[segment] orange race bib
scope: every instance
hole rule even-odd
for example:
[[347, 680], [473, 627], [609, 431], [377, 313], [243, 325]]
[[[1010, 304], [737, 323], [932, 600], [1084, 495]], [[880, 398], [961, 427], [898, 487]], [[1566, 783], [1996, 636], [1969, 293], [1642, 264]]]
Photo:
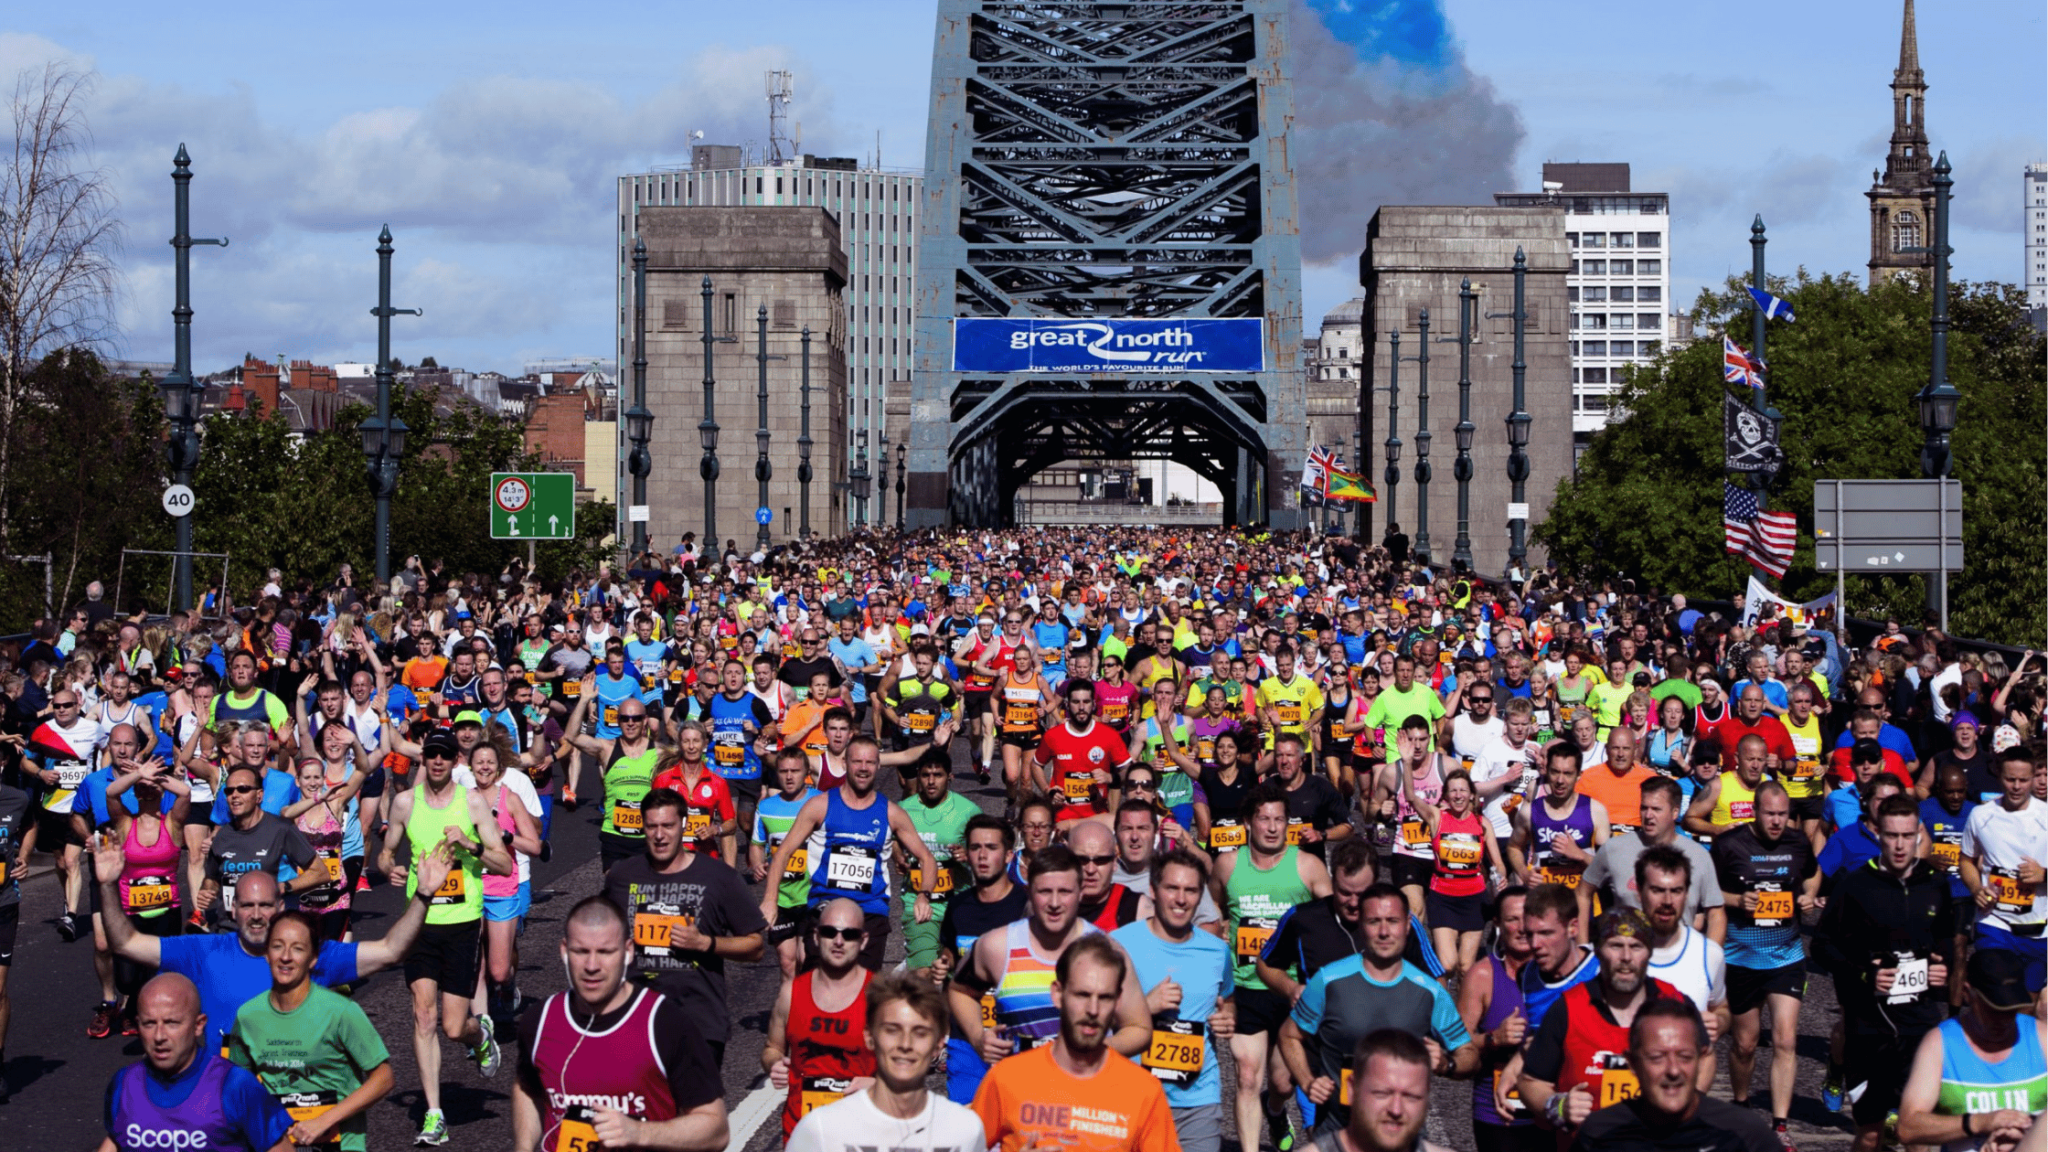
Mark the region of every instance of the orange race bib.
[[1480, 842], [1468, 833], [1453, 833], [1440, 837], [1438, 851], [1439, 860], [1447, 870], [1471, 870], [1481, 863], [1483, 850]]
[[682, 833], [685, 839], [702, 840], [710, 837], [712, 826], [712, 817], [710, 813], [695, 811], [686, 813]]
[[1248, 918], [1238, 924], [1235, 934], [1236, 954], [1241, 961], [1255, 960], [1276, 931], [1279, 922], [1277, 918]]
[[642, 834], [644, 830], [644, 819], [639, 801], [619, 801], [614, 804], [612, 813], [614, 829], [619, 833], [635, 835]]
[[558, 1131], [555, 1147], [558, 1152], [599, 1152], [601, 1146], [594, 1129], [594, 1114], [588, 1106], [576, 1105], [566, 1109]]
[[1156, 1078], [1166, 1084], [1183, 1087], [1192, 1085], [1204, 1067], [1206, 1056], [1206, 1028], [1200, 1021], [1171, 1020], [1155, 1026], [1141, 1063]]
[[1070, 774], [1062, 780], [1062, 791], [1068, 802], [1079, 803], [1088, 802], [1093, 781], [1089, 776], [1081, 774]]
[[1936, 840], [1930, 847], [1930, 859], [1953, 874], [1959, 869], [1960, 853], [1960, 844], [1956, 842]]
[[1995, 896], [1995, 910], [2001, 913], [2024, 915], [2032, 911], [2035, 895], [2035, 885], [2022, 882], [2013, 871], [1993, 868], [1987, 877]]
[[1547, 884], [1560, 884], [1575, 890], [1582, 881], [1583, 869], [1574, 862], [1558, 861], [1554, 863], [1548, 861], [1540, 868], [1541, 882]]
[[1430, 834], [1427, 825], [1418, 817], [1412, 816], [1401, 821], [1399, 832], [1403, 844], [1412, 847], [1429, 844]]
[[807, 1115], [816, 1109], [836, 1102], [845, 1097], [851, 1089], [852, 1079], [828, 1077], [803, 1077], [800, 1082], [799, 1103], [799, 1116]]
[[572, 700], [581, 697], [581, 680], [570, 678], [563, 681], [563, 690], [565, 697]]
[[1245, 846], [1248, 841], [1248, 830], [1241, 824], [1233, 822], [1219, 822], [1212, 825], [1209, 831], [1209, 847], [1213, 850], [1233, 850]]
[[1623, 1055], [1615, 1053], [1602, 1054], [1603, 1070], [1599, 1083], [1599, 1107], [1605, 1108], [1640, 1096], [1640, 1082]]
[[429, 901], [430, 905], [448, 905], [462, 902], [466, 895], [466, 873], [460, 867], [451, 870], [447, 878], [440, 887], [435, 890]]
[[672, 939], [676, 929], [689, 927], [694, 923], [693, 918], [677, 915], [663, 915], [645, 912], [635, 914], [633, 921], [633, 936], [636, 947], [665, 952], [672, 948]]
[[127, 904], [130, 909], [138, 912], [170, 907], [176, 891], [167, 877], [148, 877], [131, 882], [127, 890]]
[[343, 865], [341, 859], [336, 855], [321, 854], [321, 861], [327, 871], [330, 881], [338, 883], [343, 879]]
[[[295, 1123], [314, 1119], [330, 1111], [338, 1102], [338, 1094], [332, 1091], [275, 1094], [275, 1098]], [[338, 1127], [329, 1131], [327, 1135], [316, 1147], [338, 1146], [340, 1139], [340, 1132]]]
[[912, 712], [904, 715], [904, 726], [907, 731], [917, 734], [924, 734], [934, 731], [937, 717], [931, 712]]
[[1307, 826], [1306, 822], [1290, 819], [1286, 828], [1286, 845], [1298, 845], [1301, 841], [1302, 832]]
[[799, 847], [792, 854], [785, 868], [784, 877], [785, 881], [794, 881], [807, 879], [807, 847]]
[[1792, 918], [1796, 912], [1795, 895], [1788, 891], [1758, 891], [1753, 917], [1759, 925], [1774, 924]]
[[982, 1026], [986, 1029], [993, 1029], [999, 1026], [996, 1003], [992, 992], [984, 994], [980, 1001]]
[[[941, 863], [938, 868], [934, 889], [932, 895], [936, 897], [942, 897], [951, 893], [955, 886], [954, 870]], [[918, 868], [912, 868], [909, 875], [913, 895], [922, 888], [922, 871]]]

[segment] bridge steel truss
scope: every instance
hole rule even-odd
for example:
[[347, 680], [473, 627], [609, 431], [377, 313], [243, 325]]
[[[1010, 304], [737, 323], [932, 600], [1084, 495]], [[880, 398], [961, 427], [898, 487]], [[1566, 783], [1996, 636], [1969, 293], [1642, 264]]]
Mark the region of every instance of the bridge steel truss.
[[[1293, 114], [1290, 82], [1284, 77], [1286, 0], [939, 0], [917, 288], [917, 352], [912, 384], [909, 525], [1005, 525], [1016, 490], [1038, 471], [1064, 460], [1173, 459], [1218, 484], [1231, 522], [1296, 526], [1295, 494], [1306, 449], [1306, 385], [1300, 369], [1300, 244], [1287, 134]], [[951, 371], [954, 317], [1154, 318], [1262, 317], [1266, 370], [1254, 373], [974, 374]]]

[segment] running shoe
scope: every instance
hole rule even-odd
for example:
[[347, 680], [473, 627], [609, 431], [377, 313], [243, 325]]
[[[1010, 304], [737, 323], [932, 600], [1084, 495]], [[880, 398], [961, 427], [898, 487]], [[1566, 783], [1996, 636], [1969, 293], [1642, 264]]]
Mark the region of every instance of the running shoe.
[[566, 810], [575, 811], [578, 806], [577, 796], [574, 789], [565, 786], [562, 791], [561, 800], [563, 806]]
[[987, 765], [983, 764], [976, 765], [976, 774], [979, 785], [988, 786], [992, 781], [992, 777]]
[[489, 1015], [477, 1017], [483, 1040], [469, 1053], [476, 1062], [481, 1074], [487, 1078], [495, 1077], [501, 1064], [502, 1053], [494, 1035], [494, 1027]]
[[1797, 1152], [1796, 1146], [1790, 1136], [1786, 1122], [1782, 1120], [1774, 1121], [1773, 1130], [1784, 1152]]
[[56, 929], [62, 941], [68, 944], [76, 941], [80, 933], [77, 919], [73, 913], [67, 911], [58, 917], [56, 923]]
[[441, 1112], [437, 1110], [430, 1110], [425, 1115], [421, 1128], [414, 1141], [415, 1146], [438, 1146], [445, 1145], [449, 1139], [446, 1122]]
[[372, 885], [367, 873], [359, 875], [355, 888], [355, 892], [368, 892], [372, 891]]
[[1266, 1116], [1269, 1141], [1276, 1152], [1290, 1152], [1294, 1145], [1294, 1135], [1290, 1119], [1284, 1110], [1277, 1112], [1269, 1112]]
[[139, 1024], [136, 1001], [132, 996], [119, 1014], [119, 1027], [120, 1035], [124, 1037], [134, 1037], [139, 1036]]
[[206, 915], [203, 911], [195, 909], [187, 919], [186, 923], [188, 932], [205, 933], [209, 931]]
[[109, 1003], [102, 1003], [95, 1008], [93, 1017], [86, 1030], [87, 1037], [94, 1039], [108, 1038], [114, 1031], [117, 1013], [116, 1005]]
[[1838, 1066], [1830, 1063], [1822, 1088], [1822, 1101], [1825, 1110], [1831, 1113], [1839, 1112], [1844, 1104], [1843, 1070]]

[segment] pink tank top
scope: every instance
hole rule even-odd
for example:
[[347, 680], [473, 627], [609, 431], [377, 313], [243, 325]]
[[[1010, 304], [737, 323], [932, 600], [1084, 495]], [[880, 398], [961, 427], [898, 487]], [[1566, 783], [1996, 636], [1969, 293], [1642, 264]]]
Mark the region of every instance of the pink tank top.
[[319, 912], [343, 911], [349, 909], [352, 896], [343, 871], [341, 853], [344, 836], [344, 826], [327, 802], [321, 802], [296, 817], [296, 825], [314, 849], [319, 858], [314, 867], [326, 870], [335, 882], [331, 885], [312, 889], [298, 896], [301, 906], [308, 911]]
[[[516, 829], [516, 824], [509, 804], [515, 800], [510, 790], [501, 783], [498, 788], [498, 797], [493, 809], [505, 843], [509, 847]], [[485, 896], [493, 898], [513, 897], [518, 895], [520, 884], [516, 866], [513, 874], [502, 876], [488, 873], [484, 874], [482, 887]]]
[[123, 910], [132, 916], [153, 917], [166, 914], [177, 915], [180, 909], [180, 896], [177, 873], [180, 846], [173, 838], [167, 825], [158, 822], [154, 844], [143, 844], [139, 838], [143, 821], [139, 818], [131, 820], [124, 844], [125, 865], [119, 881]]

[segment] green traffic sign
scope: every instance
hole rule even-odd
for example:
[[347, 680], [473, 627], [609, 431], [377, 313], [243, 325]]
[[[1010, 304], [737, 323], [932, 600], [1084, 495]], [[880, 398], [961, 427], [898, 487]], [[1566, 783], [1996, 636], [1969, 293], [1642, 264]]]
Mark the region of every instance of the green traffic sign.
[[573, 538], [575, 531], [575, 476], [561, 471], [536, 473], [493, 473], [491, 479], [490, 525], [492, 539], [564, 540]]

